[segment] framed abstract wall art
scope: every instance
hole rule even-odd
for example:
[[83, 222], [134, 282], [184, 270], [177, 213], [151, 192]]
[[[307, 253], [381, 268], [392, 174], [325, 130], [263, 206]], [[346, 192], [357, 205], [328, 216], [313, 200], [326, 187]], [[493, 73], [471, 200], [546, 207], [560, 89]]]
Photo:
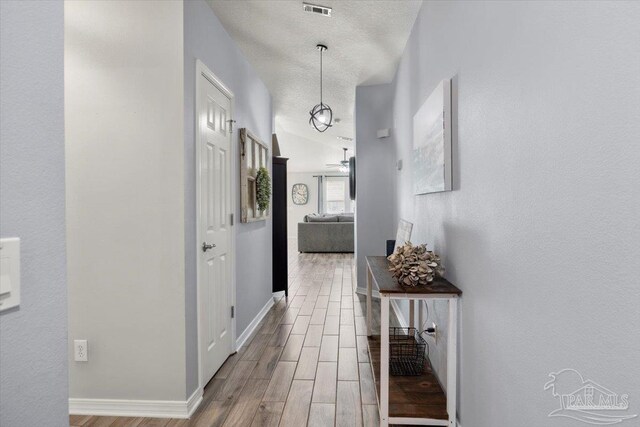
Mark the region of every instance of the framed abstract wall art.
[[414, 194], [416, 195], [446, 191], [452, 190], [451, 152], [451, 81], [447, 79], [440, 82], [415, 115], [413, 121], [413, 164], [412, 173]]

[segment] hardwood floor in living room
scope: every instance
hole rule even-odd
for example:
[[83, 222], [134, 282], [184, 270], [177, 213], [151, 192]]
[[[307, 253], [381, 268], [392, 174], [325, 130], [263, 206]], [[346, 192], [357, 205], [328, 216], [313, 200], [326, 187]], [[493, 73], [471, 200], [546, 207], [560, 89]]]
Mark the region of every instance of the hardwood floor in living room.
[[[149, 418], [70, 416], [70, 425], [74, 427], [117, 426], [234, 426], [361, 426], [370, 427], [378, 425], [378, 412], [375, 392], [367, 350], [365, 297], [355, 293], [354, 254], [301, 254], [291, 249], [289, 256], [289, 298], [278, 300], [247, 343], [228, 359], [205, 388], [203, 401], [194, 415], [188, 420]], [[379, 329], [379, 304], [374, 309], [374, 331]]]

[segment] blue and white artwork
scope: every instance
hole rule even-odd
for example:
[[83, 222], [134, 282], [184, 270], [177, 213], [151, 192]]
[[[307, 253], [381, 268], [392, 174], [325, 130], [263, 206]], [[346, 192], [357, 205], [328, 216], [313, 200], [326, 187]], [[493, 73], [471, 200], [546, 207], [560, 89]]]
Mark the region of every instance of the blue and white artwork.
[[413, 121], [413, 165], [412, 169], [414, 194], [417, 195], [451, 190], [451, 85], [450, 80], [442, 80], [415, 115]]

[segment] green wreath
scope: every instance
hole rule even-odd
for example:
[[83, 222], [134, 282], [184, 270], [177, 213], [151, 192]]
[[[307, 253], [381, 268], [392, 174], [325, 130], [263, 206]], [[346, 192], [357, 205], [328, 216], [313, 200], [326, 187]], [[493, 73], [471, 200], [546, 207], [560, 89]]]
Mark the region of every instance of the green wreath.
[[269, 208], [271, 192], [271, 182], [269, 173], [267, 169], [262, 166], [258, 171], [256, 177], [256, 199], [259, 211], [264, 211]]

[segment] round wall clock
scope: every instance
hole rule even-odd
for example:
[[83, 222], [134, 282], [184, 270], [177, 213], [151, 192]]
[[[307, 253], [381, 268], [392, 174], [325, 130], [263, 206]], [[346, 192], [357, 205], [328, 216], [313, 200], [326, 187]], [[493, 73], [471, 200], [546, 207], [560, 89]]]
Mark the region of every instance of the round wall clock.
[[308, 203], [308, 199], [309, 195], [307, 185], [303, 183], [298, 183], [293, 185], [292, 190], [292, 199], [294, 204], [299, 205], [304, 205]]

